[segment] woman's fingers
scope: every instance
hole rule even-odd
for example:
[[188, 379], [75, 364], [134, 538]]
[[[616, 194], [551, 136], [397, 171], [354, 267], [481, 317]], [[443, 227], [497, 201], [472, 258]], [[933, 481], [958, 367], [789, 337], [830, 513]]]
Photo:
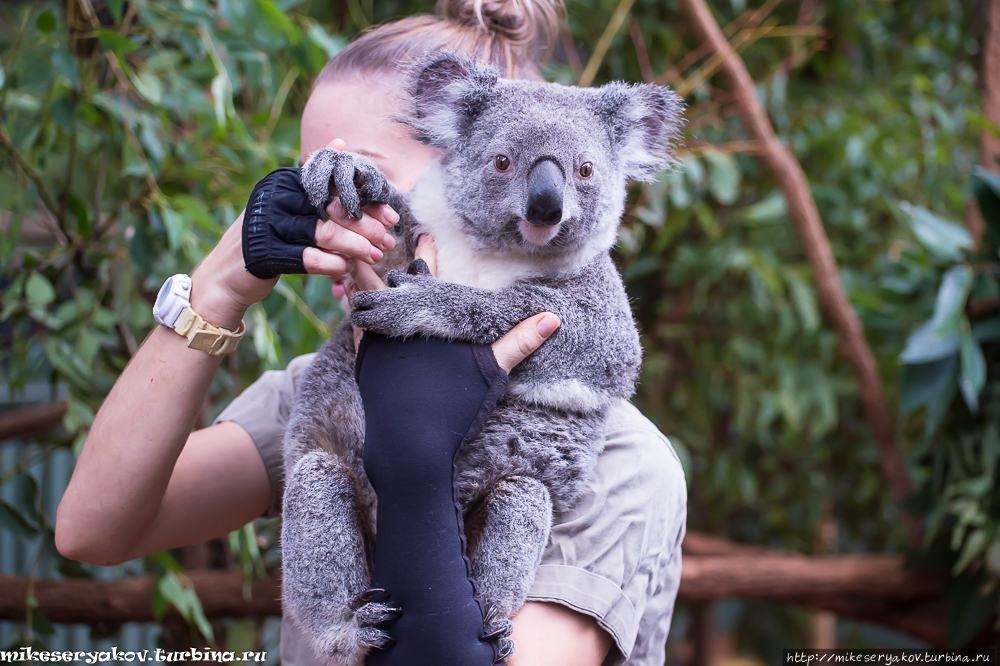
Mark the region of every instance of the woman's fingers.
[[388, 288], [371, 266], [364, 264], [357, 264], [355, 269], [352, 274], [352, 283], [350, 294], [359, 291], [365, 291], [384, 290]]
[[427, 234], [422, 234], [418, 239], [417, 247], [415, 251], [415, 259], [423, 259], [427, 264], [432, 275], [437, 276], [436, 247], [433, 237]]
[[343, 254], [356, 261], [373, 264], [381, 260], [384, 254], [383, 249], [375, 244], [366, 236], [345, 228], [333, 220], [324, 221], [316, 220], [315, 239], [317, 247], [323, 251]]
[[554, 333], [561, 323], [559, 319], [555, 314], [546, 312], [538, 314], [523, 321], [517, 325], [506, 334], [492, 344], [493, 352], [499, 366], [509, 374], [512, 369], [540, 347], [544, 341]]
[[[376, 204], [371, 204], [365, 207], [366, 210], [361, 219], [356, 219], [345, 210], [338, 198], [334, 198], [333, 202], [327, 206], [327, 214], [329, 221], [335, 223], [345, 229], [365, 238], [369, 243], [383, 251], [387, 251], [395, 247], [395, 240], [386, 228], [387, 224], [381, 218], [398, 220], [398, 215], [387, 206]], [[367, 211], [370, 211], [381, 217], [373, 217]], [[392, 226], [395, 222], [387, 225]]]
[[307, 273], [327, 276], [336, 281], [341, 281], [353, 270], [355, 263], [342, 255], [330, 253], [314, 247], [306, 247], [303, 251], [302, 259]]

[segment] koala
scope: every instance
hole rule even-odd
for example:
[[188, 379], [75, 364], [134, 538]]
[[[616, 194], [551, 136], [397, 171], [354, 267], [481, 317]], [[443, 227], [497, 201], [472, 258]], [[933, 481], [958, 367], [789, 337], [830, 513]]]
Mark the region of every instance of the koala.
[[[454, 493], [463, 511], [470, 573], [485, 607], [484, 638], [498, 642], [498, 662], [513, 652], [510, 617], [524, 604], [547, 543], [553, 513], [569, 511], [585, 488], [603, 446], [606, 415], [613, 400], [632, 396], [641, 360], [639, 337], [620, 275], [610, 259], [630, 180], [648, 180], [669, 163], [681, 124], [682, 103], [667, 87], [613, 83], [595, 89], [501, 78], [493, 68], [442, 52], [411, 66], [412, 108], [398, 120], [411, 126], [418, 140], [443, 151], [406, 194], [395, 191], [372, 163], [359, 154], [319, 150], [302, 169], [301, 181], [313, 204], [322, 209], [335, 191], [348, 211], [356, 213], [365, 201], [389, 202], [402, 216], [394, 231], [402, 241], [385, 278], [389, 290], [356, 293], [350, 319], [320, 351], [303, 377], [284, 440], [286, 483], [282, 537], [284, 610], [303, 628], [318, 655], [329, 664], [362, 664], [368, 651], [392, 642], [380, 625], [400, 612], [370, 591], [377, 500], [363, 469], [364, 413], [354, 375], [355, 351], [350, 324], [392, 337], [425, 336], [491, 344], [523, 319], [547, 310], [559, 315], [562, 327], [510, 373], [508, 390], [477, 439], [461, 449], [455, 461]], [[437, 278], [418, 260], [405, 273], [420, 233], [432, 234], [439, 250]]]

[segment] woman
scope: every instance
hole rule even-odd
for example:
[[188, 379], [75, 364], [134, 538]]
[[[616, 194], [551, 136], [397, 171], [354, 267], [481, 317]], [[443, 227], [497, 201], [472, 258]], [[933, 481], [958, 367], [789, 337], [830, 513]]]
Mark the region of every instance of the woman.
[[[284, 372], [268, 372], [231, 405], [211, 428], [190, 432], [220, 360], [192, 349], [175, 332], [157, 326], [121, 376], [97, 416], [57, 515], [56, 544], [66, 557], [106, 565], [223, 535], [281, 504], [282, 480], [280, 441], [298, 380], [310, 357], [295, 359]], [[680, 541], [683, 535], [685, 492], [682, 470], [667, 442], [632, 406], [623, 403], [612, 410], [606, 445], [588, 492], [571, 513], [558, 517], [528, 603], [514, 619], [517, 652], [508, 665], [661, 664], [680, 568]], [[339, 137], [348, 150], [367, 153], [399, 188], [408, 189], [435, 153], [411, 139], [403, 126], [387, 119], [405, 103], [396, 66], [440, 47], [488, 60], [509, 76], [538, 76], [535, 35], [555, 32], [555, 7], [543, 2], [455, 0], [443, 4], [444, 18], [417, 15], [364, 34], [333, 59], [318, 79], [302, 119], [302, 158]], [[192, 276], [191, 308], [215, 326], [236, 331], [247, 308], [268, 294], [277, 280], [258, 280], [244, 270], [241, 243], [242, 214]], [[306, 248], [302, 257], [308, 273], [327, 275], [337, 283], [377, 262], [393, 243], [385, 230], [398, 219], [387, 207], [369, 206], [357, 221], [334, 202], [327, 211], [331, 221], [316, 223], [317, 247]], [[553, 320], [540, 316], [523, 323], [494, 348], [497, 355], [508, 354], [508, 369], [552, 332]], [[295, 633], [295, 627], [285, 623], [282, 635], [282, 662], [301, 666], [317, 660]]]

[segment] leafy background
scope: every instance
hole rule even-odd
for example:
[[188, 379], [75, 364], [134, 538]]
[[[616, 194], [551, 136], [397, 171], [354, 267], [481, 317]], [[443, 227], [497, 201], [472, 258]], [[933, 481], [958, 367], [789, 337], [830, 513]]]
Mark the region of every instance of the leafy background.
[[[269, 171], [298, 161], [298, 119], [316, 74], [350, 37], [370, 24], [433, 8], [429, 1], [188, 0], [83, 2], [0, 4], [0, 371], [14, 401], [38, 384], [69, 400], [62, 427], [37, 436], [0, 474], [11, 501], [0, 501], [0, 531], [37, 547], [33, 571], [69, 576], [92, 575], [94, 568], [63, 561], [52, 546], [52, 510], [45, 510], [32, 464], [67, 450], [78, 452], [103, 397], [151, 327], [150, 300], [166, 276], [191, 270], [241, 210], [254, 183]], [[1000, 389], [997, 249], [1000, 244], [1000, 179], [974, 167], [984, 122], [978, 72], [986, 3], [936, 0], [913, 3], [790, 0], [779, 4], [740, 50], [779, 135], [804, 166], [839, 264], [842, 281], [876, 355], [917, 491], [907, 506], [927, 520], [926, 543], [909, 554], [914, 564], [949, 568], [954, 641], [970, 637], [995, 613], [1000, 560], [996, 474], [1000, 443]], [[836, 524], [839, 552], [906, 552], [907, 547], [848, 368], [837, 353], [837, 339], [820, 314], [809, 268], [777, 185], [756, 159], [735, 107], [690, 54], [698, 48], [672, 1], [635, 0], [628, 23], [595, 60], [592, 56], [618, 1], [569, 0], [570, 34], [545, 72], [550, 79], [575, 83], [588, 63], [596, 81], [654, 77], [683, 91], [689, 102], [687, 140], [680, 165], [655, 184], [634, 188], [616, 251], [643, 335], [645, 365], [636, 401], [672, 440], [684, 460], [689, 486], [689, 528], [808, 553], [823, 550], [820, 526]], [[318, 346], [341, 314], [322, 279], [288, 278], [247, 316], [251, 340], [229, 358], [213, 383], [205, 423], [260, 374]], [[803, 613], [747, 604], [736, 611], [738, 646], [763, 657], [805, 641]], [[249, 645], [260, 638], [253, 626], [208, 624], [183, 581], [183, 552], [148, 557], [134, 568], [157, 576], [162, 603], [174, 603], [205, 636], [224, 631]], [[213, 558], [253, 573], [278, 567], [275, 521], [259, 521], [212, 546]], [[976, 251], [962, 223], [969, 200], [978, 201], [989, 230]], [[711, 1], [721, 26], [746, 15], [748, 0]], [[19, 631], [16, 641], [45, 641], [45, 621], [35, 613]], [[687, 622], [680, 612], [671, 645], [682, 638]]]

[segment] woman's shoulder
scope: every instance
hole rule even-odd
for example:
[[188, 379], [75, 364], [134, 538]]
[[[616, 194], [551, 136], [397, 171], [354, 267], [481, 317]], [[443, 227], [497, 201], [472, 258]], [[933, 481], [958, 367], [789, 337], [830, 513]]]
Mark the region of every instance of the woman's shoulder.
[[611, 453], [629, 459], [634, 463], [646, 466], [645, 470], [636, 467], [636, 473], [642, 474], [644, 471], [654, 478], [666, 475], [684, 480], [684, 472], [681, 459], [669, 439], [657, 427], [633, 405], [627, 401], [619, 399], [613, 402], [608, 414], [605, 433], [606, 446], [604, 454]]

